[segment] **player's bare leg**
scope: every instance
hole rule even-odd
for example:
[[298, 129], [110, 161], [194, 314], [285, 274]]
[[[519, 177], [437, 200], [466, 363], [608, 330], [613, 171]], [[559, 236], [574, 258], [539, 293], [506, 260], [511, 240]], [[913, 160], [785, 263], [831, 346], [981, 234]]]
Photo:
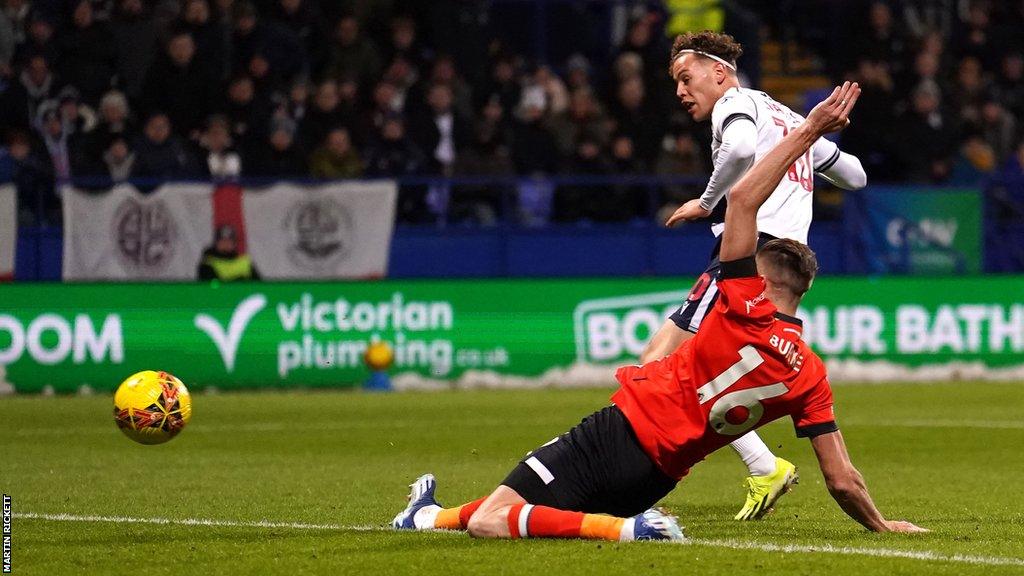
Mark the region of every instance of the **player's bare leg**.
[[[794, 466], [786, 460], [776, 457], [756, 432], [750, 431], [730, 444], [747, 467], [749, 475], [744, 484], [748, 488], [745, 503], [734, 519], [747, 520], [759, 519], [772, 510], [779, 498], [791, 489], [792, 484], [796, 483], [798, 477]], [[640, 363], [644, 364], [667, 356], [696, 334], [680, 328], [670, 319], [665, 321], [655, 335], [650, 339], [640, 357]]]
[[616, 541], [651, 540], [665, 540], [682, 541], [684, 538], [675, 518], [656, 510], [650, 510], [629, 519], [605, 515], [566, 511], [544, 506], [536, 506], [529, 504], [512, 488], [502, 485], [486, 498], [469, 520], [468, 531], [471, 536], [481, 538], [574, 538]]
[[474, 537], [487, 538], [512, 538], [508, 523], [508, 515], [513, 506], [526, 504], [526, 500], [521, 497], [514, 489], [502, 485], [486, 498], [479, 508], [471, 515], [467, 528], [470, 535]]

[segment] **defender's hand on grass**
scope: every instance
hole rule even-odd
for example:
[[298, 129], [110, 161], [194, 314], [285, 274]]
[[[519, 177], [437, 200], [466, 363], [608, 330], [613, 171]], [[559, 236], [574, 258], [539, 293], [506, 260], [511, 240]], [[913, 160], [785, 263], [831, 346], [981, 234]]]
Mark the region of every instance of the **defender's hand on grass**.
[[906, 533], [921, 533], [930, 532], [930, 530], [917, 526], [915, 524], [905, 521], [886, 521], [886, 526], [889, 532]]
[[703, 208], [700, 204], [700, 199], [696, 198], [688, 201], [675, 211], [665, 223], [668, 228], [680, 222], [687, 222], [702, 218], [709, 216], [711, 212]]
[[861, 90], [858, 83], [845, 82], [842, 86], [835, 88], [829, 97], [815, 106], [805, 119], [804, 125], [816, 135], [820, 136], [843, 129], [850, 124], [849, 115], [859, 97]]

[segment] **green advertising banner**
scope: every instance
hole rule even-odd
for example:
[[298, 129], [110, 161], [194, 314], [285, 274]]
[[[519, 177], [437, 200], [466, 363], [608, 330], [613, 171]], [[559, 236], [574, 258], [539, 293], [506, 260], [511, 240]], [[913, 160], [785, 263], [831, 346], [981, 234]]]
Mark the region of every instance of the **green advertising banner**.
[[[0, 286], [0, 385], [22, 392], [75, 391], [82, 385], [108, 391], [137, 370], [156, 369], [172, 372], [194, 387], [238, 388], [352, 386], [368, 377], [361, 357], [370, 341], [385, 340], [395, 351], [394, 373], [414, 373], [426, 378], [452, 381], [470, 373], [536, 377], [554, 368], [584, 365], [610, 365], [634, 362], [647, 340], [688, 293], [689, 279], [605, 279], [579, 280], [390, 281], [346, 283], [28, 285]], [[970, 363], [987, 371], [1024, 366], [1024, 277], [819, 279], [799, 312], [807, 321], [803, 337], [827, 360], [906, 367]]]

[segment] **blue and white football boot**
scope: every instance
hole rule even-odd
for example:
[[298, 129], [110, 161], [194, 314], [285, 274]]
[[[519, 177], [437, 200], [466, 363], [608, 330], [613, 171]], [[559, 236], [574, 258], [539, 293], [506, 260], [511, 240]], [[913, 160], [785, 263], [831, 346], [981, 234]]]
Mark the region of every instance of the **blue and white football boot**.
[[635, 523], [633, 529], [633, 540], [662, 540], [678, 542], [684, 542], [685, 538], [676, 518], [657, 509], [652, 508], [630, 519]]
[[[394, 529], [428, 529], [433, 528], [433, 521], [441, 507], [435, 499], [436, 481], [434, 475], [428, 473], [421, 476], [410, 485], [409, 502], [408, 506], [393, 519], [391, 524]], [[429, 518], [429, 527], [423, 524]], [[420, 522], [415, 521], [419, 518]]]

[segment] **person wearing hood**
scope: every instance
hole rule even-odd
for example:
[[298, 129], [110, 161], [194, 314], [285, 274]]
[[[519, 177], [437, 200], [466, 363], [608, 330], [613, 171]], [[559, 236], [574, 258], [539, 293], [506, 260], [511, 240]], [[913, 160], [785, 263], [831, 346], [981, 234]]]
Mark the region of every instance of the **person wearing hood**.
[[230, 225], [221, 225], [216, 230], [213, 245], [205, 250], [197, 270], [197, 280], [218, 280], [223, 282], [260, 280], [260, 276], [253, 262], [248, 254], [241, 252], [235, 229]]
[[55, 178], [58, 183], [69, 181], [72, 176], [72, 158], [69, 145], [69, 132], [61, 117], [59, 103], [53, 100], [48, 100], [40, 105], [37, 114], [36, 127], [41, 136], [51, 161]]

